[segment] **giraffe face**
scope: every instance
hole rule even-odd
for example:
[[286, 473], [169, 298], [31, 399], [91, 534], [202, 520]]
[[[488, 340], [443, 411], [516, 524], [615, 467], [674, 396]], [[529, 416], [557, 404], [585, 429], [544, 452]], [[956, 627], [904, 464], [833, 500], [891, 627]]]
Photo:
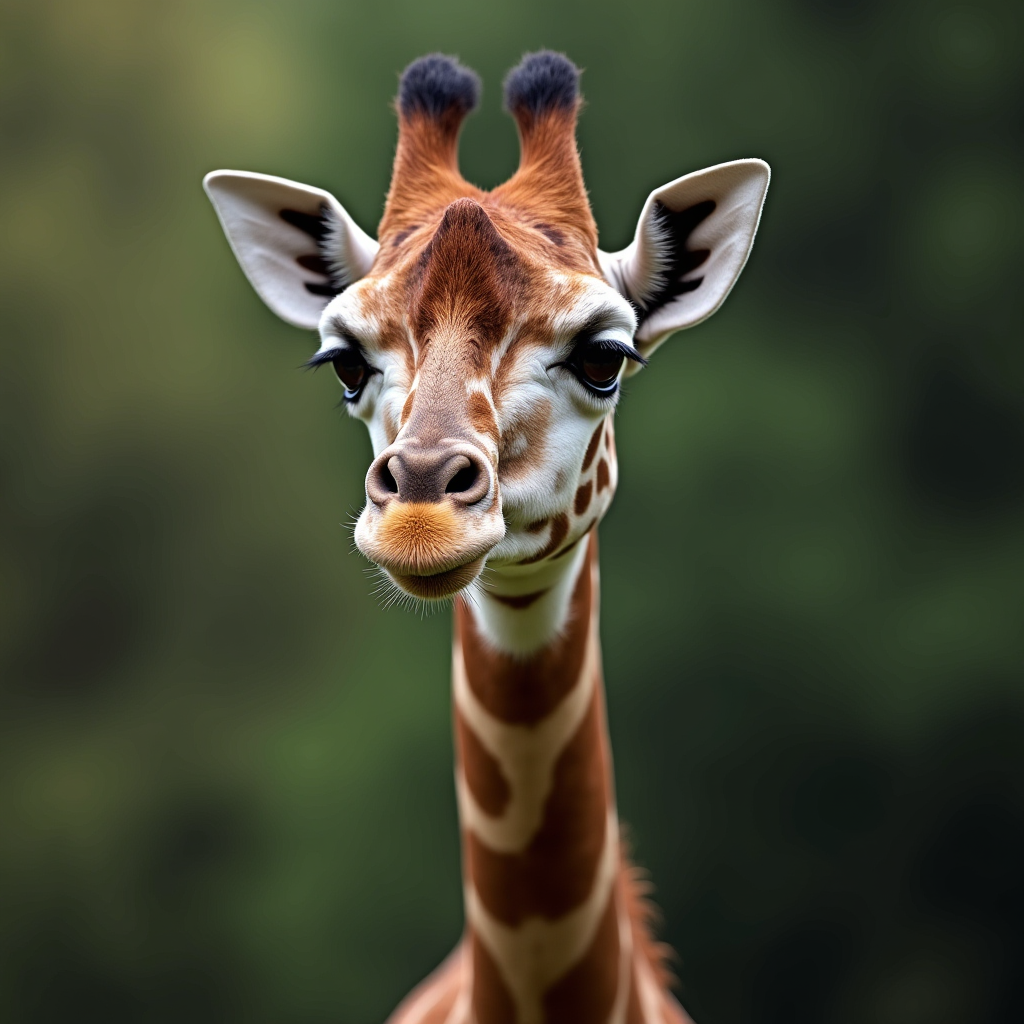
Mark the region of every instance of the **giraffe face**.
[[367, 475], [367, 501], [356, 526], [356, 545], [404, 590], [420, 598], [445, 598], [474, 580], [485, 563], [495, 567], [529, 565], [565, 556], [607, 511], [617, 479], [611, 420], [625, 367], [641, 359], [632, 342], [637, 319], [631, 304], [594, 272], [547, 251], [558, 246], [547, 235], [462, 198], [446, 208], [436, 227], [408, 240], [383, 273], [370, 275], [334, 299], [324, 310], [317, 363], [333, 362], [341, 380], [348, 412], [368, 424], [375, 457]]
[[673, 332], [696, 324], [717, 310], [737, 279], [751, 249], [769, 179], [768, 166], [758, 159], [733, 161], [679, 178], [652, 193], [642, 209], [633, 242], [618, 254], [600, 252], [575, 142], [579, 72], [565, 57], [544, 52], [524, 61], [505, 81], [505, 104], [516, 120], [521, 146], [520, 167], [507, 182], [487, 193], [466, 182], [458, 172], [457, 147], [461, 122], [477, 101], [477, 76], [438, 54], [412, 63], [403, 75], [398, 96], [399, 136], [388, 198], [376, 241], [360, 229], [332, 194], [263, 174], [215, 171], [203, 181], [248, 280], [271, 308], [291, 324], [319, 331], [321, 344], [311, 364], [332, 363], [343, 385], [347, 410], [369, 427], [375, 456], [366, 476], [366, 504], [357, 523], [355, 543], [405, 591], [424, 600], [448, 597], [476, 581], [485, 565], [514, 574], [564, 557], [606, 511], [618, 480], [611, 420], [622, 379]]

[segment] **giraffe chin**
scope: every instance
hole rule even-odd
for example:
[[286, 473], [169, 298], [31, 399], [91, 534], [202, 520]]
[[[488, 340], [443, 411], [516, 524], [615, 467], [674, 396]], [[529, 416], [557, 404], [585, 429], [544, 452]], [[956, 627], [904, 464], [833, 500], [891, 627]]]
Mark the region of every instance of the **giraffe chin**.
[[401, 589], [413, 596], [425, 600], [442, 600], [451, 597], [468, 586], [479, 576], [484, 564], [484, 557], [482, 556], [466, 564], [431, 575], [418, 575], [402, 574], [389, 570], [388, 574]]
[[504, 535], [504, 522], [500, 515], [467, 516], [467, 510], [453, 508], [452, 502], [420, 503], [392, 501], [381, 510], [369, 504], [356, 524], [355, 539], [357, 546], [364, 555], [383, 569], [401, 590], [421, 600], [443, 600], [466, 588], [479, 576], [487, 556]]

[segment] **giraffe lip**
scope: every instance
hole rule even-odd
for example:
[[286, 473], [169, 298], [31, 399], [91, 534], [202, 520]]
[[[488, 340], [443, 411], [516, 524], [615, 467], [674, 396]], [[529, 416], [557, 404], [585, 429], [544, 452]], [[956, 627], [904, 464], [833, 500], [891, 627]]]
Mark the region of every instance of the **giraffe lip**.
[[392, 570], [386, 570], [398, 586], [415, 597], [430, 600], [440, 600], [452, 596], [473, 582], [479, 575], [484, 563], [483, 555], [461, 565], [434, 573], [402, 573]]

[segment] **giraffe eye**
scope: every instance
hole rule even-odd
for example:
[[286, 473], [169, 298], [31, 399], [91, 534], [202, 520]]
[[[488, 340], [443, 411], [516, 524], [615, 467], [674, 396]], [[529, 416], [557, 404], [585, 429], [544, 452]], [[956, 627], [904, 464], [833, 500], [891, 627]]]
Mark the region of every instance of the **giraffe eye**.
[[359, 394], [369, 375], [369, 369], [362, 355], [353, 349], [346, 348], [338, 351], [333, 357], [331, 361], [336, 375], [345, 388], [345, 399], [354, 400]]
[[579, 361], [579, 367], [588, 384], [603, 390], [614, 386], [625, 358], [621, 351], [611, 350], [591, 343], [584, 346]]
[[[617, 393], [619, 385], [618, 378], [625, 360], [631, 360], [642, 366], [647, 362], [632, 345], [616, 336], [619, 332], [604, 331], [600, 334], [585, 336], [579, 339], [566, 359], [548, 368], [562, 367], [570, 371], [588, 392], [602, 398], [610, 398]], [[621, 332], [627, 339], [628, 334]]]
[[581, 383], [591, 392], [601, 396], [610, 396], [618, 389], [618, 376], [626, 355], [622, 346], [600, 339], [589, 339], [578, 344], [567, 364]]

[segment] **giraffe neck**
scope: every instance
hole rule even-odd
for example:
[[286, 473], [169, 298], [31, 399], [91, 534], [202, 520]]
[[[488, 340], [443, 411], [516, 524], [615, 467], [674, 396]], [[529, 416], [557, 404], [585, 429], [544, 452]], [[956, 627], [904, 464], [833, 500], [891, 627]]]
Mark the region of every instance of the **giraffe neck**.
[[526, 1024], [565, 1021], [587, 1024], [625, 1019], [633, 961], [633, 934], [622, 887], [620, 847], [606, 725], [598, 632], [597, 545], [592, 535], [568, 554], [529, 576], [497, 572], [473, 601], [459, 600], [456, 607], [453, 675], [457, 794], [462, 835], [467, 949], [471, 964], [468, 996], [475, 1020]]

